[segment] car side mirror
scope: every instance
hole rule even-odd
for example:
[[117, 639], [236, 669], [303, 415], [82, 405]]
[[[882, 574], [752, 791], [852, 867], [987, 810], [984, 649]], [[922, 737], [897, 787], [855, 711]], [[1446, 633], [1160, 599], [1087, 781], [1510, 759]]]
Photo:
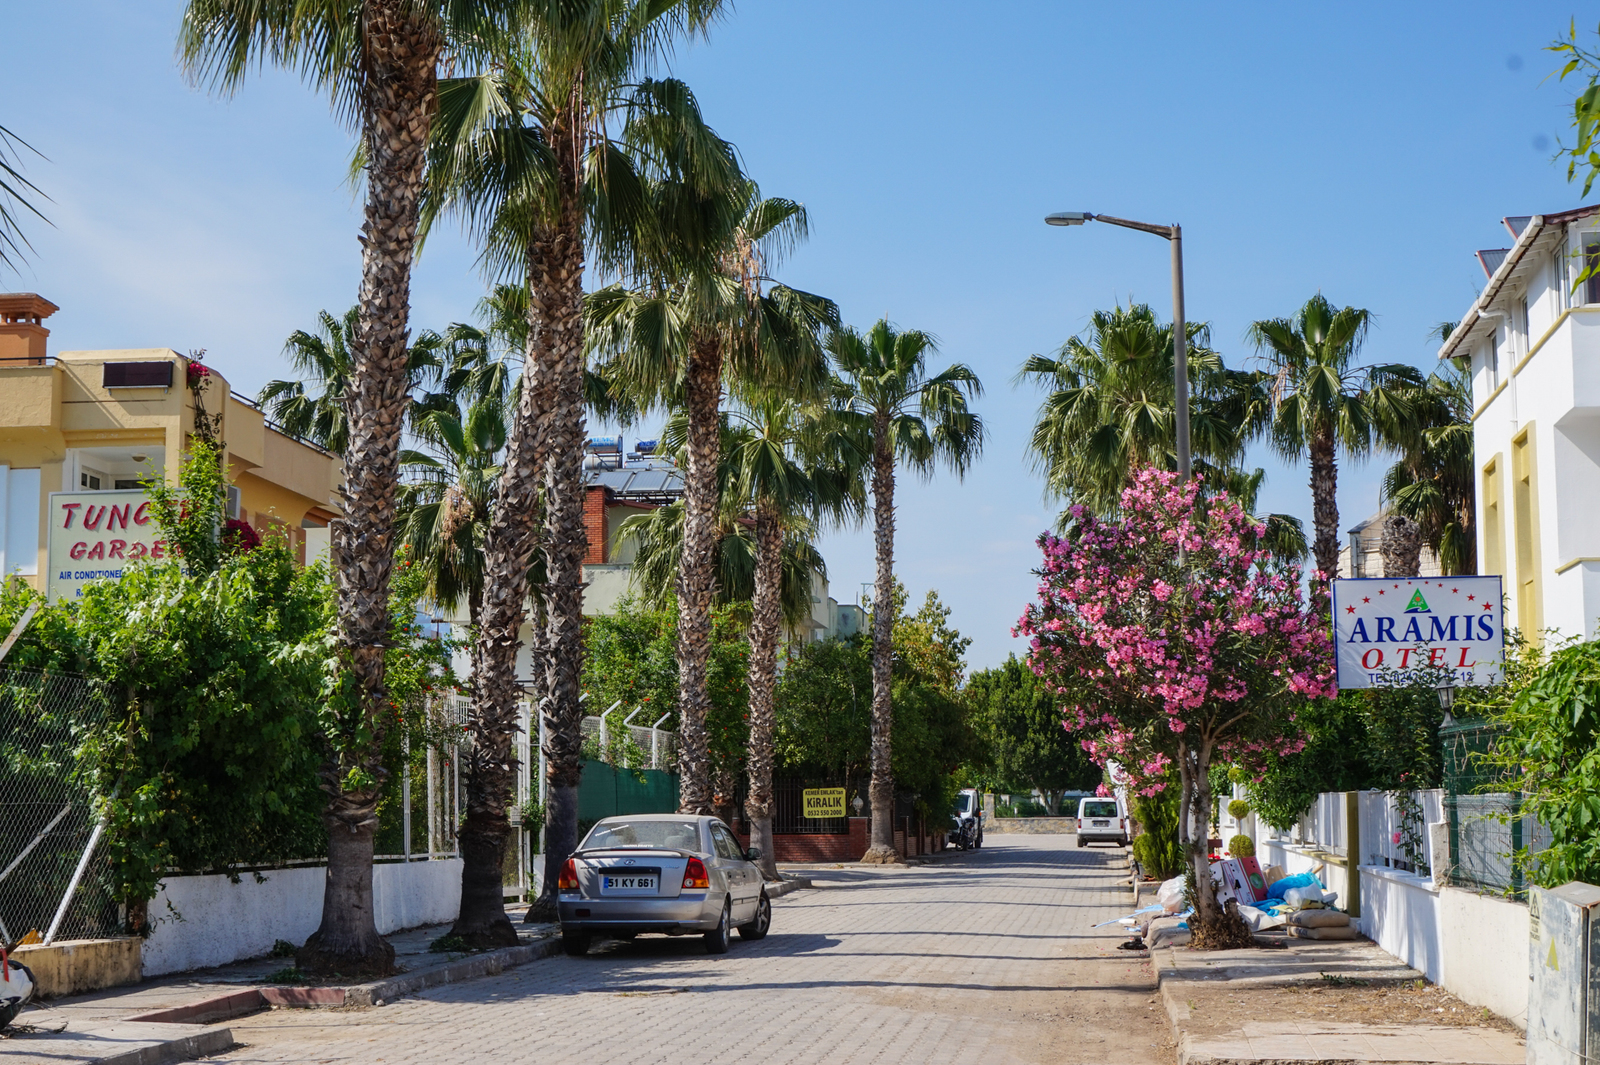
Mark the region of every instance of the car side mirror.
[[762, 852], [759, 848], [751, 847], [745, 853], [746, 860], [753, 862], [757, 861], [762, 857]]

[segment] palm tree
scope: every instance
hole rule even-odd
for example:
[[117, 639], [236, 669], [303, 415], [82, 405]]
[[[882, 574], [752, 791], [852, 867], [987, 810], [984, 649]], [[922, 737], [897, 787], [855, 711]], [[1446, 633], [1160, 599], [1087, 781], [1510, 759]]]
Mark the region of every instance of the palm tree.
[[485, 583], [469, 731], [472, 739], [467, 818], [462, 831], [464, 896], [455, 932], [479, 944], [515, 941], [502, 901], [501, 873], [516, 764], [512, 744], [517, 726], [516, 652], [526, 611], [530, 559], [544, 542], [543, 629], [534, 638], [547, 771], [544, 889], [526, 919], [543, 921], [553, 915], [560, 868], [577, 843], [577, 789], [581, 768], [582, 561], [585, 549], [582, 506], [587, 385], [582, 315], [586, 252], [592, 245], [612, 269], [631, 260], [637, 251], [637, 159], [659, 168], [675, 152], [686, 152], [710, 171], [737, 172], [731, 149], [705, 129], [688, 88], [673, 80], [628, 84], [637, 71], [678, 37], [702, 33], [722, 0], [528, 0], [515, 39], [477, 74], [445, 82], [430, 155], [430, 211], [458, 214], [482, 244], [485, 269], [514, 278], [527, 291], [524, 369], [484, 547]]
[[0, 125], [0, 267], [16, 269], [31, 246], [22, 231], [23, 212], [49, 224], [48, 220], [30, 200], [30, 194], [48, 199], [41, 190], [24, 176], [18, 168], [22, 165], [18, 147], [37, 155], [37, 150], [5, 127]]
[[470, 624], [475, 630], [479, 622], [484, 581], [482, 535], [489, 522], [494, 487], [500, 473], [499, 458], [507, 440], [504, 405], [492, 398], [481, 398], [463, 411], [433, 408], [414, 420], [413, 431], [422, 447], [401, 452], [401, 469], [405, 480], [399, 489], [398, 524], [401, 544], [428, 573], [428, 597], [445, 608], [466, 602]]
[[365, 0], [360, 3], [260, 3], [255, 0], [189, 0], [180, 29], [179, 56], [190, 77], [229, 93], [264, 62], [297, 70], [317, 88], [329, 93], [342, 117], [359, 130], [366, 190], [358, 326], [350, 340], [350, 373], [346, 396], [349, 439], [345, 454], [344, 517], [333, 526], [339, 667], [353, 680], [354, 705], [329, 740], [336, 756], [327, 765], [329, 855], [322, 923], [296, 955], [303, 969], [358, 974], [392, 972], [393, 948], [375, 931], [372, 901], [372, 853], [383, 774], [381, 754], [388, 721], [384, 663], [389, 634], [388, 592], [394, 553], [394, 514], [402, 429], [410, 382], [407, 376], [409, 299], [428, 135], [437, 104], [437, 69], [448, 48], [451, 62], [470, 62], [477, 50], [498, 40], [501, 20], [522, 4], [517, 0]]
[[748, 680], [749, 693], [748, 792], [745, 810], [751, 826], [751, 844], [760, 850], [759, 862], [766, 879], [777, 880], [773, 835], [774, 698], [785, 573], [784, 554], [790, 540], [789, 530], [800, 522], [808, 526], [819, 519], [842, 520], [865, 509], [859, 471], [850, 467], [855, 451], [836, 437], [836, 424], [817, 407], [771, 392], [757, 395], [732, 414], [737, 426], [734, 443], [727, 453], [734, 489], [728, 497], [750, 506], [754, 514], [756, 550]]
[[821, 386], [827, 367], [818, 333], [838, 320], [832, 301], [773, 283], [766, 269], [806, 233], [805, 209], [793, 201], [763, 198], [754, 183], [742, 179], [729, 187], [730, 215], [697, 207], [676, 173], [650, 185], [651, 215], [660, 221], [661, 245], [642, 266], [644, 287], [611, 286], [590, 296], [590, 321], [607, 376], [642, 406], [679, 402], [684, 412], [684, 536], [678, 576], [679, 751], [680, 807], [686, 813], [711, 813], [712, 797], [705, 719], [710, 706], [706, 672], [711, 648], [711, 607], [715, 598], [721, 408], [725, 385], [786, 389], [797, 395]]
[[[1173, 376], [1174, 346], [1172, 324], [1158, 322], [1150, 306], [1140, 304], [1095, 312], [1085, 336], [1070, 338], [1054, 357], [1031, 355], [1018, 375], [1047, 390], [1029, 444], [1037, 466], [1045, 472], [1047, 492], [1101, 513], [1114, 512], [1133, 469], [1148, 465], [1170, 470], [1177, 469]], [[1248, 428], [1264, 405], [1260, 375], [1226, 369], [1219, 354], [1209, 346], [1208, 325], [1187, 323], [1192, 443], [1197, 474], [1205, 478], [1234, 464], [1248, 440]]]
[[833, 332], [827, 344], [839, 369], [832, 386], [836, 404], [835, 419], [856, 439], [858, 453], [869, 454], [877, 569], [873, 606], [873, 694], [871, 712], [871, 841], [863, 862], [892, 862], [900, 860], [893, 846], [893, 786], [891, 752], [892, 629], [895, 618], [893, 565], [896, 470], [900, 463], [927, 478], [942, 464], [961, 477], [978, 457], [984, 438], [983, 420], [969, 409], [969, 399], [981, 395], [981, 383], [969, 367], [956, 363], [935, 375], [927, 374], [926, 357], [936, 346], [930, 334], [912, 330], [899, 332], [882, 319], [864, 335], [846, 327]]
[[1386, 472], [1381, 493], [1395, 513], [1417, 523], [1423, 541], [1435, 552], [1446, 576], [1477, 573], [1475, 515], [1474, 457], [1470, 375], [1458, 365], [1432, 373], [1421, 391], [1413, 397], [1414, 416], [1410, 424], [1411, 432], [1399, 441], [1400, 459]]
[[[353, 306], [337, 319], [325, 310], [319, 312], [317, 332], [297, 330], [287, 339], [283, 350], [295, 375], [291, 380], [271, 380], [258, 392], [257, 401], [285, 432], [343, 455], [349, 446], [349, 429], [346, 414], [346, 400], [352, 373], [351, 341], [359, 328], [360, 306]], [[445, 336], [425, 330], [407, 350], [406, 377], [412, 386], [442, 369], [438, 354], [457, 342], [453, 327]]]
[[1313, 512], [1313, 557], [1324, 580], [1336, 576], [1338, 563], [1337, 452], [1341, 447], [1351, 458], [1365, 458], [1374, 447], [1402, 438], [1410, 431], [1414, 416], [1410, 391], [1422, 387], [1422, 376], [1411, 366], [1389, 363], [1358, 366], [1353, 363], [1372, 321], [1371, 312], [1353, 307], [1335, 308], [1319, 292], [1291, 318], [1255, 321], [1247, 331], [1271, 377], [1273, 411], [1263, 430], [1276, 451], [1290, 462], [1309, 457]]

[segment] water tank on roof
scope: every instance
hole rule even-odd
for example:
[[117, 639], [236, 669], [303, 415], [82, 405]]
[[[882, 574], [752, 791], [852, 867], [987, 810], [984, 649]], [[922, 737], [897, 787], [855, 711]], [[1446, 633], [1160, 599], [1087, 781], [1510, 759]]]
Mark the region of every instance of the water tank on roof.
[[639, 440], [636, 444], [636, 452], [641, 455], [653, 455], [657, 449], [658, 441], [654, 439], [650, 440]]

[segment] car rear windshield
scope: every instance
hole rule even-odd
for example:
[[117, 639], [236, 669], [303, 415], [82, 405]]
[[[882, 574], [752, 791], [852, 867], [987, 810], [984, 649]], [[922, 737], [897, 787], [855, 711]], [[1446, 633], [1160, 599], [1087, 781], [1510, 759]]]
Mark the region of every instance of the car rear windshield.
[[1110, 818], [1118, 816], [1117, 806], [1114, 801], [1094, 802], [1090, 801], [1083, 804], [1080, 817], [1099, 818]]
[[696, 823], [692, 821], [641, 820], [637, 821], [609, 821], [595, 825], [583, 843], [582, 849], [654, 847], [699, 851], [701, 847]]
[[957, 811], [962, 814], [972, 813], [973, 797], [970, 793], [963, 792], [958, 795], [957, 802]]

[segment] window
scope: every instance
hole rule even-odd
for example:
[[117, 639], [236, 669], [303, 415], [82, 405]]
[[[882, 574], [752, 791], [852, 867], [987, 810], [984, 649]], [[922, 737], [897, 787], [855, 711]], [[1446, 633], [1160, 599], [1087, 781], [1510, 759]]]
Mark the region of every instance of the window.
[[1481, 561], [1479, 572], [1492, 575], [1505, 574], [1504, 534], [1502, 504], [1501, 457], [1497, 455], [1482, 467], [1483, 532], [1484, 557]]
[[1570, 306], [1570, 290], [1571, 282], [1569, 274], [1567, 250], [1564, 243], [1556, 248], [1552, 256], [1552, 286], [1554, 297], [1554, 311], [1557, 315]]
[[1079, 814], [1080, 818], [1113, 818], [1119, 816], [1117, 803], [1113, 800], [1098, 801], [1092, 800], [1083, 800]]
[[726, 859], [739, 860], [743, 858], [742, 849], [729, 830], [719, 823], [712, 823], [711, 830], [716, 851], [719, 856]]
[[238, 487], [229, 485], [227, 489], [226, 506], [226, 516], [231, 519], [239, 519], [242, 515], [241, 492]]
[[80, 487], [88, 490], [95, 491], [101, 490], [102, 484], [101, 474], [86, 471], [80, 471]]
[[1529, 306], [1526, 290], [1517, 302], [1517, 327], [1519, 334], [1519, 344], [1518, 353], [1523, 356], [1530, 352], [1532, 343], [1531, 324], [1529, 317]]
[[1484, 355], [1484, 363], [1488, 385], [1490, 392], [1499, 387], [1500, 377], [1499, 331], [1498, 325], [1492, 325], [1493, 330], [1488, 339]]
[[1539, 519], [1535, 457], [1536, 439], [1533, 424], [1529, 423], [1512, 440], [1512, 502], [1516, 559], [1516, 592], [1517, 624], [1526, 638], [1536, 646], [1542, 646], [1543, 621], [1539, 575]]
[[1589, 276], [1583, 281], [1584, 302], [1588, 304], [1600, 303], [1600, 234], [1591, 234], [1584, 237], [1584, 267]]

